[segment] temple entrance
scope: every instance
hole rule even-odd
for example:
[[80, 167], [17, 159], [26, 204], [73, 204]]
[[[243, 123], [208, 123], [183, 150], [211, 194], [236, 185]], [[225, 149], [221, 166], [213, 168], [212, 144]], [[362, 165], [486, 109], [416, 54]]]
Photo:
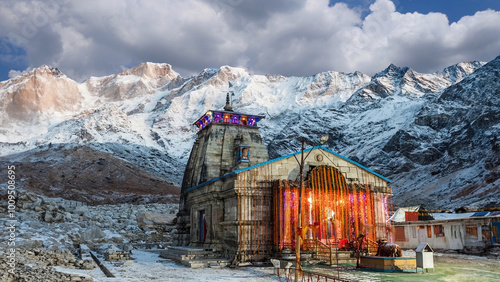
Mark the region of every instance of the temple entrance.
[[203, 211], [199, 211], [199, 217], [200, 221], [199, 228], [199, 235], [200, 233], [199, 240], [201, 242], [205, 242], [206, 239], [207, 227], [205, 214], [205, 210], [201, 210]]
[[[304, 189], [302, 193], [302, 201], [301, 216], [302, 226], [300, 233], [304, 242], [318, 240], [327, 245], [334, 247], [345, 248], [347, 244], [354, 241], [361, 235], [366, 236], [367, 241], [375, 242], [377, 238], [386, 238], [388, 213], [387, 195], [374, 192], [373, 187], [367, 184], [347, 183], [344, 175], [337, 169], [331, 166], [320, 166], [311, 170], [304, 184]], [[280, 180], [275, 182], [274, 189], [274, 206], [276, 216], [274, 222], [275, 233], [274, 244], [280, 250], [285, 248], [295, 249], [297, 223], [299, 202], [299, 183], [295, 181]]]

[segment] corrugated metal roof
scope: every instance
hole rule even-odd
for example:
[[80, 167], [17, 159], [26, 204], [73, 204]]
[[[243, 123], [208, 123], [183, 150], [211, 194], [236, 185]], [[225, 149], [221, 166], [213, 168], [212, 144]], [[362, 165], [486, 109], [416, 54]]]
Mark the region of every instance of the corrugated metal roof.
[[433, 216], [435, 220], [439, 220], [458, 219], [462, 219], [469, 218], [475, 213], [470, 212], [468, 213], [460, 213], [456, 214], [452, 213], [433, 213]]
[[490, 213], [487, 211], [479, 211], [481, 212], [476, 212], [471, 216], [474, 217], [482, 217], [487, 215]]

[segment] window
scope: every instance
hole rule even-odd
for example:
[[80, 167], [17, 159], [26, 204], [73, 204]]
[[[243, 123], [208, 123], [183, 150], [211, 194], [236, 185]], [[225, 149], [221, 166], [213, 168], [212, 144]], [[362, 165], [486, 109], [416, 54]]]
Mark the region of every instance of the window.
[[431, 225], [427, 225], [427, 234], [428, 238], [432, 238], [432, 230]]
[[412, 236], [413, 238], [417, 238], [417, 227], [416, 226], [412, 226]]
[[444, 234], [444, 229], [443, 225], [435, 225], [434, 228], [434, 233], [436, 236], [437, 237], [442, 237], [446, 236]]
[[214, 118], [214, 122], [217, 123], [222, 122], [223, 120], [221, 114], [222, 113], [215, 113]]
[[237, 162], [238, 164], [243, 162], [248, 163], [250, 160], [250, 148], [246, 146], [241, 146], [238, 148], [237, 155]]
[[491, 239], [491, 233], [490, 226], [486, 225], [482, 225], [481, 228], [482, 237], [482, 241], [484, 241], [489, 242]]
[[473, 239], [477, 239], [477, 234], [478, 236], [477, 230], [477, 226], [474, 224], [470, 224], [466, 225], [466, 238]]
[[403, 226], [396, 226], [395, 229], [395, 241], [406, 241], [405, 232], [405, 227]]

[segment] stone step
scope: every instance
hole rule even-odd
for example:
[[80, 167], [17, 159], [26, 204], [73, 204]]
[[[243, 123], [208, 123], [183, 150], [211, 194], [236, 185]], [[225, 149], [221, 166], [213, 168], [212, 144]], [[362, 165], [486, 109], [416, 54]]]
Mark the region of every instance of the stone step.
[[214, 259], [221, 258], [221, 255], [217, 253], [206, 254], [198, 255], [184, 255], [172, 253], [167, 251], [163, 251], [158, 255], [163, 258], [170, 259], [178, 261], [193, 260]]
[[189, 259], [190, 259], [194, 256], [214, 256], [214, 254], [213, 250], [209, 249], [189, 248], [189, 249], [185, 247], [168, 247], [170, 248], [164, 250], [160, 253], [162, 257], [169, 256], [177, 256], [179, 257], [184, 256]]
[[210, 249], [197, 248], [185, 247], [170, 247], [160, 253], [160, 257], [172, 260], [177, 262], [183, 265], [193, 268], [205, 268], [209, 267], [214, 268], [219, 268], [224, 267], [230, 263], [230, 262], [222, 258], [221, 259], [221, 254], [217, 253]]
[[210, 253], [214, 251], [211, 249], [202, 248], [190, 247], [176, 246], [172, 246], [167, 249], [173, 252], [187, 254], [195, 254]]
[[209, 268], [207, 267], [214, 268], [220, 268], [225, 267], [231, 263], [227, 260], [219, 260], [221, 259], [207, 260], [202, 259], [198, 260], [190, 260], [182, 261], [182, 265], [188, 266], [192, 268]]
[[218, 269], [224, 267], [225, 267], [231, 263], [227, 260], [185, 260], [187, 261], [182, 261], [181, 264], [187, 266], [191, 268], [211, 268]]

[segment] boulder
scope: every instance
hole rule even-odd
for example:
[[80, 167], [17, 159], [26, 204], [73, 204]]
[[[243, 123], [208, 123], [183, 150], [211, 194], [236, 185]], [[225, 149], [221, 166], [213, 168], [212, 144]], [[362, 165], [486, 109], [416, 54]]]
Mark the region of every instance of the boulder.
[[82, 240], [89, 242], [93, 240], [102, 238], [106, 236], [106, 234], [102, 231], [100, 227], [94, 225], [87, 228], [86, 229], [86, 230], [81, 233], [81, 236]]
[[136, 218], [138, 226], [142, 229], [147, 228], [151, 228], [164, 227], [167, 225], [175, 225], [177, 222], [177, 218], [175, 214], [160, 214], [147, 211], [143, 212], [137, 213]]
[[61, 213], [56, 210], [51, 210], [53, 211], [46, 211], [43, 215], [42, 217], [45, 222], [52, 223], [56, 223], [64, 221], [65, 217], [63, 213]]

